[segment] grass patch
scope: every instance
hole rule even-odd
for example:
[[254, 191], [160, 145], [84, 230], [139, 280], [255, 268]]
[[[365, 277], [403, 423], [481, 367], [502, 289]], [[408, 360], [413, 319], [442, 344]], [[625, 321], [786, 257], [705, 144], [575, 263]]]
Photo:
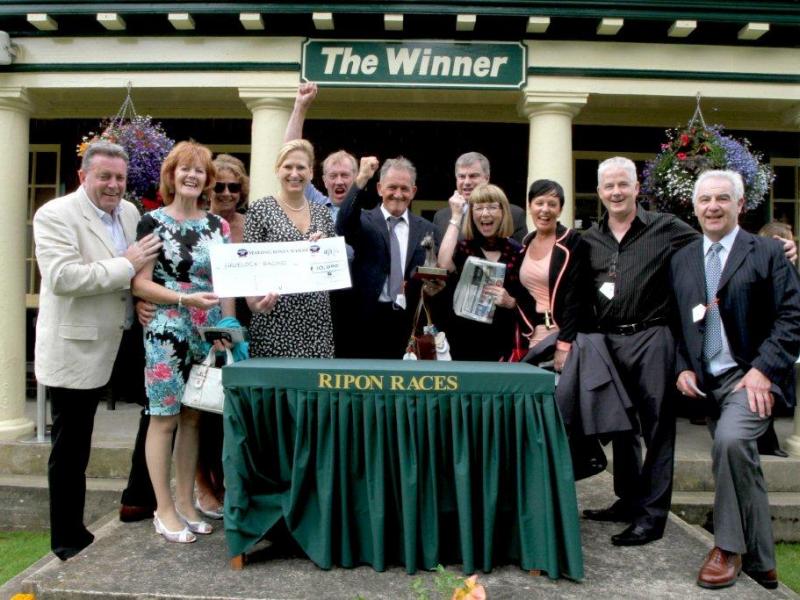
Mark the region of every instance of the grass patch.
[[2, 585], [45, 555], [50, 551], [49, 536], [49, 531], [0, 531], [0, 554], [3, 558], [0, 562], [0, 585]]
[[780, 543], [776, 545], [776, 556], [778, 576], [780, 581], [795, 592], [800, 593], [800, 543]]

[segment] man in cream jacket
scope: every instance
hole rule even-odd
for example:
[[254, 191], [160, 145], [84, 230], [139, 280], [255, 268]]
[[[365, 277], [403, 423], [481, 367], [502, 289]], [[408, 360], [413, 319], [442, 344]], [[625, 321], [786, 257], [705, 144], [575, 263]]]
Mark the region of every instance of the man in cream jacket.
[[105, 385], [109, 380], [123, 333], [132, 323], [134, 318], [130, 286], [132, 276], [157, 254], [161, 243], [152, 235], [135, 242], [139, 214], [134, 205], [122, 199], [126, 185], [128, 158], [122, 146], [98, 141], [87, 149], [79, 171], [80, 187], [74, 192], [48, 202], [36, 212], [33, 222], [36, 256], [41, 274], [39, 309], [36, 327], [35, 370], [37, 381], [50, 388], [52, 420], [52, 448], [48, 465], [52, 551], [64, 561], [91, 544], [94, 538], [84, 525], [85, 473], [90, 454], [94, 415]]

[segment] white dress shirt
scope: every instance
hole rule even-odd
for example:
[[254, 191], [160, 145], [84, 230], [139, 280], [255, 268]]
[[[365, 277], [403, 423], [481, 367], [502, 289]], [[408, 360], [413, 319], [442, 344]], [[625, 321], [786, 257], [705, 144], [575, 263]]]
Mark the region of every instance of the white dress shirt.
[[[408, 209], [400, 217], [401, 220], [395, 226], [395, 233], [398, 239], [400, 252], [401, 266], [404, 271], [408, 252], [409, 224]], [[388, 275], [381, 290], [379, 298], [379, 302], [396, 302], [397, 299], [391, 298], [388, 290], [389, 280]], [[383, 215], [384, 221], [391, 237], [391, 231], [389, 228], [388, 218], [392, 216], [385, 207], [381, 204], [380, 209]], [[404, 303], [398, 303], [403, 305]]]
[[[707, 366], [707, 369], [710, 374], [716, 376], [738, 365], [732, 356], [725, 328], [724, 322], [720, 318], [721, 324], [721, 331], [722, 347], [721, 352], [712, 359]], [[720, 259], [721, 273], [724, 272], [726, 263], [729, 256], [736, 237], [740, 229], [738, 224], [734, 229], [718, 241], [723, 247], [718, 253]], [[714, 242], [704, 235], [703, 239], [704, 268], [708, 258], [709, 249]]]

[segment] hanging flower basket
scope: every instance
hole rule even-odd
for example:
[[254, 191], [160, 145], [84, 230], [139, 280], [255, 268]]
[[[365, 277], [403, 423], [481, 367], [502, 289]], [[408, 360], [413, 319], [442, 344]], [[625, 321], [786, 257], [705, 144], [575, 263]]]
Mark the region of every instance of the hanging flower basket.
[[81, 157], [92, 142], [102, 140], [118, 144], [125, 149], [129, 157], [127, 184], [125, 197], [145, 210], [150, 210], [161, 205], [160, 199], [157, 193], [162, 162], [174, 145], [175, 141], [168, 137], [159, 123], [153, 122], [151, 117], [137, 115], [131, 99], [129, 86], [126, 99], [117, 115], [100, 123], [100, 133], [89, 132], [77, 147], [77, 155]]
[[661, 145], [661, 151], [654, 160], [648, 162], [643, 173], [643, 192], [651, 197], [657, 210], [672, 213], [689, 220], [693, 219], [692, 195], [694, 183], [700, 173], [710, 169], [723, 169], [736, 171], [743, 176], [745, 191], [745, 210], [752, 210], [762, 203], [774, 178], [771, 167], [763, 161], [762, 155], [751, 148], [750, 142], [746, 139], [739, 140], [724, 133], [721, 125], [706, 126], [701, 117], [700, 123], [691, 123], [685, 128], [666, 130], [667, 141]]

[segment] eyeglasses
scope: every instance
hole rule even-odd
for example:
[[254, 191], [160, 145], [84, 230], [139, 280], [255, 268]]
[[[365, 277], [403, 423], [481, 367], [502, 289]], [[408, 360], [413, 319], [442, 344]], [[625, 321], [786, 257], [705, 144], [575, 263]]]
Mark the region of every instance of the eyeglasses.
[[239, 193], [241, 190], [241, 183], [237, 183], [231, 182], [232, 183], [220, 182], [216, 182], [214, 188], [214, 192], [218, 194], [223, 193], [227, 187], [228, 191], [231, 193]]
[[493, 213], [497, 212], [501, 210], [501, 206], [498, 204], [474, 204], [472, 208], [473, 212], [477, 213], [481, 213], [486, 212]]

